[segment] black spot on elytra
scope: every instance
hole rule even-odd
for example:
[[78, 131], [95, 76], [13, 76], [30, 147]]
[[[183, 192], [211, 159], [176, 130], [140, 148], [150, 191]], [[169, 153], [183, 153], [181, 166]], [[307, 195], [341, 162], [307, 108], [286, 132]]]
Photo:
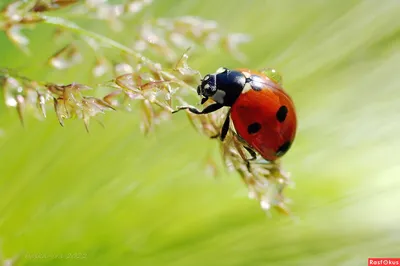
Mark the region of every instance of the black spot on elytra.
[[285, 154], [289, 149], [291, 145], [291, 143], [292, 142], [288, 141], [286, 142], [278, 148], [278, 149], [276, 153], [277, 156], [279, 157]]
[[284, 122], [287, 116], [288, 110], [288, 108], [286, 106], [282, 105], [278, 110], [276, 114], [276, 117], [278, 121], [282, 123], [283, 122]]
[[256, 122], [251, 124], [250, 124], [247, 129], [248, 133], [250, 134], [254, 134], [258, 132], [261, 128], [261, 124]]

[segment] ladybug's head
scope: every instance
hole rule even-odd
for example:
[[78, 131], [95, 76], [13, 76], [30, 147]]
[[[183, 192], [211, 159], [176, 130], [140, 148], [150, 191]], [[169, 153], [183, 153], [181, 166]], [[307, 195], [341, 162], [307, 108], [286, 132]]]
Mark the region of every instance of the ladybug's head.
[[216, 75], [217, 74], [208, 74], [202, 79], [201, 83], [197, 88], [197, 94], [205, 97], [211, 97], [217, 92]]

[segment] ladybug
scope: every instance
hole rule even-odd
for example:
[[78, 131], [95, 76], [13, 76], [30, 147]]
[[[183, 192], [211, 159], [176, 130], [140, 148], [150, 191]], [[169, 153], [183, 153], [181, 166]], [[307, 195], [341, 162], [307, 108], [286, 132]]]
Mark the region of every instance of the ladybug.
[[297, 126], [297, 119], [294, 104], [290, 97], [277, 82], [272, 80], [262, 73], [245, 69], [232, 70], [225, 68], [220, 68], [216, 73], [205, 75], [197, 89], [198, 95], [202, 96], [201, 104], [203, 104], [210, 98], [216, 102], [206, 107], [201, 111], [191, 106], [182, 106], [173, 112], [186, 109], [195, 114], [205, 114], [213, 112], [225, 106], [230, 107], [229, 111], [220, 132], [220, 140], [224, 140], [229, 129], [230, 119], [232, 120], [234, 128], [239, 136], [248, 146], [244, 146], [252, 157], [250, 160], [257, 158], [254, 149], [265, 159], [269, 161], [273, 161], [284, 155], [290, 148], [295, 138]]

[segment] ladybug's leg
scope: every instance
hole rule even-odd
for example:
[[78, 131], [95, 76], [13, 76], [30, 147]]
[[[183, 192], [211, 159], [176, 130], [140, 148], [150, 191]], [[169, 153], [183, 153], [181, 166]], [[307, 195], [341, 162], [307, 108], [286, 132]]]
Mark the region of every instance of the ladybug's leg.
[[224, 141], [225, 138], [229, 130], [230, 118], [230, 111], [229, 113], [228, 111], [227, 116], [225, 120], [221, 129], [220, 136], [220, 140], [223, 141]]
[[246, 150], [251, 156], [250, 160], [249, 158], [248, 161], [252, 161], [257, 159], [257, 155], [255, 151], [252, 149], [248, 147], [244, 146], [244, 147]]
[[256, 159], [257, 157], [257, 155], [255, 151], [250, 148], [246, 146], [243, 147], [247, 150], [246, 151], [251, 155], [251, 158], [245, 160], [248, 171], [251, 172], [250, 163], [250, 161], [252, 161]]
[[223, 105], [218, 103], [214, 103], [206, 107], [201, 111], [195, 108], [196, 107], [186, 106], [181, 106], [177, 107], [177, 110], [175, 110], [171, 113], [175, 113], [181, 110], [183, 110], [187, 109], [191, 112], [195, 114], [207, 114], [215, 111], [223, 107]]

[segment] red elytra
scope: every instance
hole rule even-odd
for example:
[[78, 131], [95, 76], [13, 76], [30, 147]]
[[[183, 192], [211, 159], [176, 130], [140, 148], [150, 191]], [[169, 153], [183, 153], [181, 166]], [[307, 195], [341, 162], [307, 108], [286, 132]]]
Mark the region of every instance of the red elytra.
[[297, 119], [294, 105], [292, 100], [289, 95], [285, 92], [281, 86], [261, 73], [244, 69], [238, 69], [247, 76], [256, 76], [261, 77], [263, 86], [260, 90], [250, 89], [242, 93], [236, 100], [232, 106], [230, 112], [232, 121], [237, 133], [253, 148], [264, 158], [268, 160], [275, 160], [279, 157], [283, 156], [289, 149], [295, 138], [297, 126]]

